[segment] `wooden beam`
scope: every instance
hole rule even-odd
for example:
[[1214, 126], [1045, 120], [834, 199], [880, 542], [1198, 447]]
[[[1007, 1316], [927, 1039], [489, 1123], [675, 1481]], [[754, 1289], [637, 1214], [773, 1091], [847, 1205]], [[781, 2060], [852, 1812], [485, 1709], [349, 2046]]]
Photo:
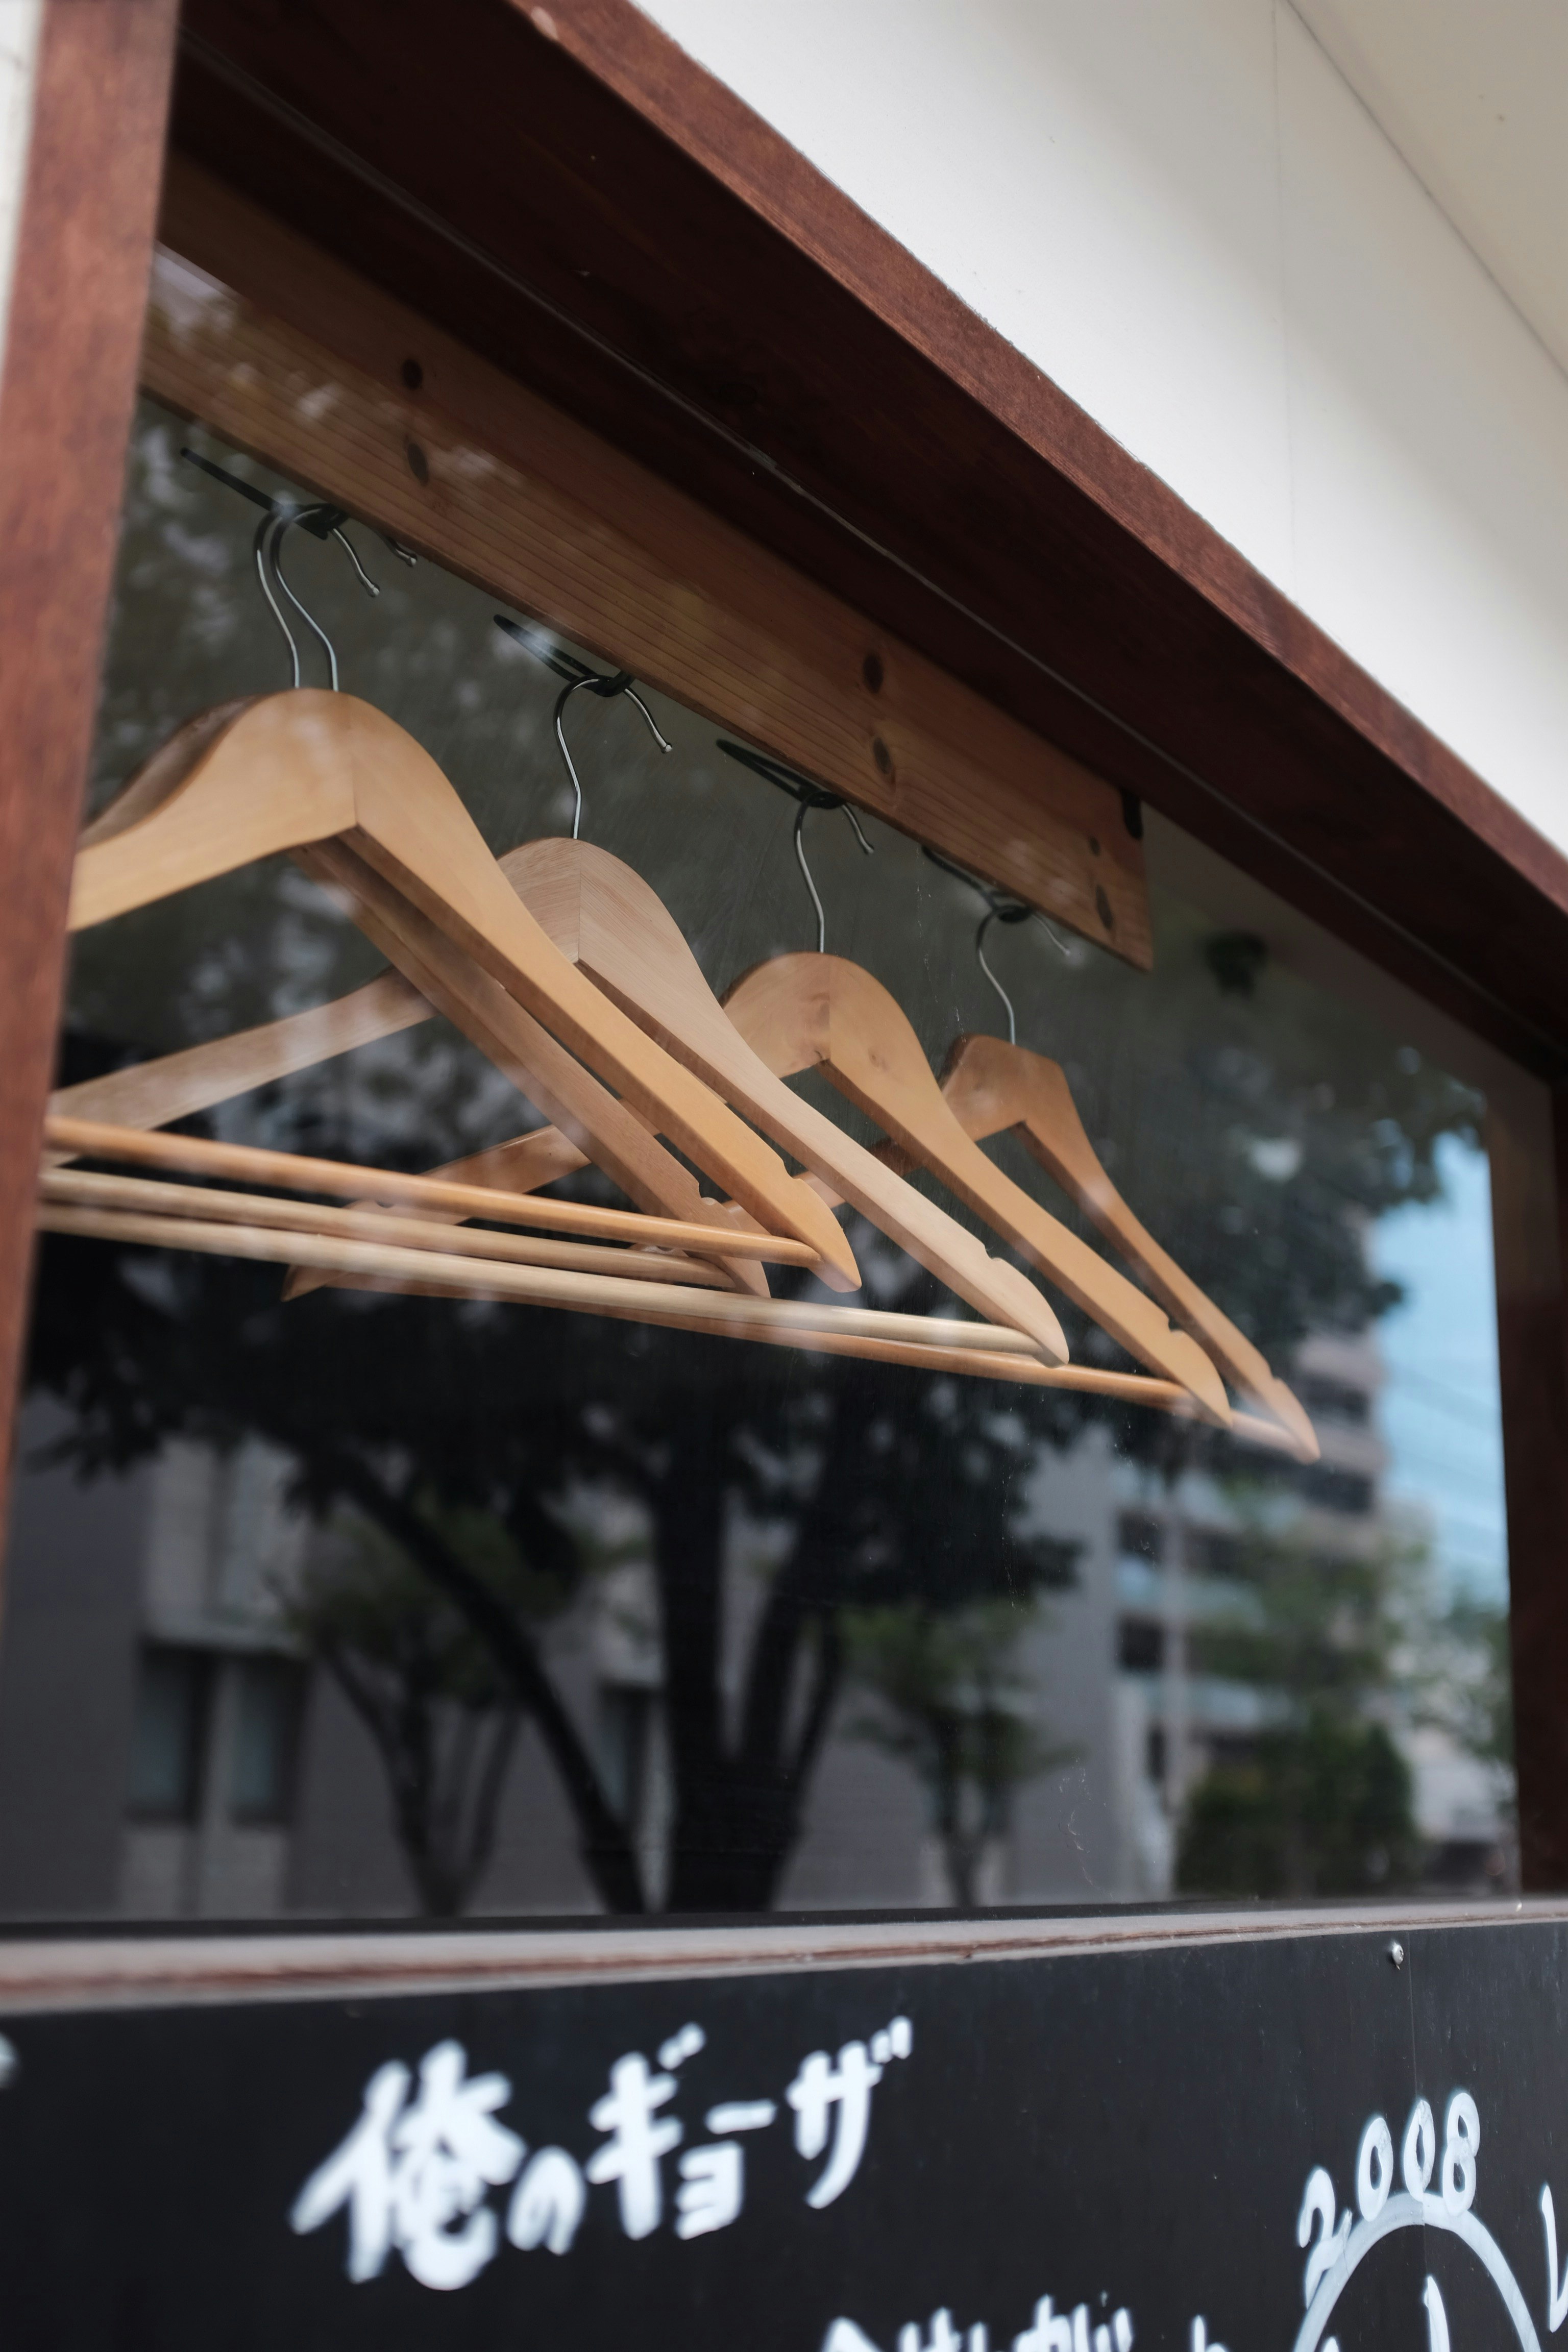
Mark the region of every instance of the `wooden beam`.
[[1568, 1071], [1568, 861], [1169, 489], [628, 0], [447, 0], [437, 45], [415, 0], [341, 0], [304, 12], [285, 0], [188, 0], [175, 141], [500, 365], [598, 429], [1111, 782], [1145, 796], [1214, 847], [1543, 1076]]
[[199, 170], [175, 157], [168, 175], [160, 232], [165, 243], [239, 296], [195, 323], [187, 297], [164, 303], [156, 271], [142, 367], [147, 388], [225, 436], [641, 678], [1143, 968], [1152, 956], [1142, 850], [1119, 793], [785, 563]]
[[[27, 1297], [39, 1148], [57, 1045], [69, 877], [96, 712], [102, 634], [118, 532], [125, 449], [145, 303], [175, 31], [176, 0], [49, 0], [42, 27], [29, 154], [0, 397], [0, 1002], [5, 1007], [5, 1052], [0, 1057], [0, 1432], [10, 1432]], [[10, 1448], [0, 1449], [0, 1510]]]

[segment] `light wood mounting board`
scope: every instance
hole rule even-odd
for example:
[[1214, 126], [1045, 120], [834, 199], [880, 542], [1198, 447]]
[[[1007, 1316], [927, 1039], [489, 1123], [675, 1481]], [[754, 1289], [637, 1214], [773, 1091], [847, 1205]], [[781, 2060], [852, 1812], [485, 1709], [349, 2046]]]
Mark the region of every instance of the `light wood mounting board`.
[[1143, 863], [1120, 792], [718, 518], [175, 154], [170, 158], [161, 232], [166, 246], [232, 290], [204, 315], [164, 262], [155, 274], [142, 372], [147, 390], [246, 450], [736, 733], [1143, 969], [1152, 958]]

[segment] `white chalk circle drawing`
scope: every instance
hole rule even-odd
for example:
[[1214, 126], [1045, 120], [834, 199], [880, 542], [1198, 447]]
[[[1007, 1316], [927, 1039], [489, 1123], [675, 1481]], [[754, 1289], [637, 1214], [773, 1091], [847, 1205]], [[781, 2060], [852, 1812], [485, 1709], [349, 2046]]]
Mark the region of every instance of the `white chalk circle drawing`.
[[[1455, 2237], [1478, 2257], [1499, 2293], [1522, 2352], [1542, 2352], [1537, 2331], [1517, 2281], [1496, 2240], [1473, 2213], [1480, 2130], [1478, 2108], [1468, 2091], [1459, 2090], [1448, 2100], [1440, 2168], [1434, 2115], [1426, 2098], [1417, 2100], [1408, 2119], [1401, 2148], [1402, 2191], [1394, 2192], [1394, 2140], [1383, 2116], [1373, 2116], [1363, 2132], [1356, 2168], [1357, 2220], [1346, 2210], [1335, 2222], [1336, 2199], [1331, 2176], [1320, 2166], [1309, 2177], [1298, 2221], [1298, 2242], [1309, 2254], [1302, 2284], [1306, 2309], [1292, 2352], [1338, 2352], [1337, 2341], [1324, 2333], [1340, 2297], [1359, 2266], [1380, 2242], [1406, 2229], [1439, 2231]], [[1447, 2320], [1437, 2284], [1427, 2275], [1422, 2295], [1427, 2324], [1428, 2352], [1449, 2352]], [[1548, 2240], [1550, 2325], [1560, 2325], [1555, 2273], [1554, 2221], [1549, 2190], [1543, 2189], [1542, 2202]]]

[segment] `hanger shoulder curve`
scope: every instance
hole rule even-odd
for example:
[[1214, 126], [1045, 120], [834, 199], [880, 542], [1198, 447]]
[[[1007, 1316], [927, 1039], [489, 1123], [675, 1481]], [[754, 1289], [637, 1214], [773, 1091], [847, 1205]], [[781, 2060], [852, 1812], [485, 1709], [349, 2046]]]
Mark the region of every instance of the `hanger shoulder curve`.
[[527, 845], [500, 859], [500, 870], [542, 921], [551, 925], [562, 951], [579, 959], [585, 972], [709, 1086], [732, 1103], [778, 1144], [797, 1157], [987, 1319], [1026, 1332], [1047, 1362], [1065, 1361], [1066, 1343], [1049, 1303], [1018, 1270], [991, 1257], [983, 1245], [790, 1089], [741, 1034], [713, 994], [679, 927], [649, 886], [634, 870], [591, 844], [551, 839]]
[[[865, 968], [841, 958], [807, 952], [773, 960], [746, 978], [728, 1001], [732, 1019], [749, 1034], [754, 1009], [770, 1039], [811, 1047], [834, 1082], [886, 1131], [891, 1141], [930, 1171], [1022, 1252], [1137, 1359], [1163, 1376], [1181, 1382], [1213, 1422], [1228, 1423], [1229, 1404], [1215, 1368], [1188, 1336], [1173, 1329], [1162, 1310], [995, 1166], [960, 1125], [948, 1105], [913, 1029], [897, 1001]], [[792, 1037], [783, 1007], [794, 997], [802, 1010]]]
[[[347, 889], [355, 902], [359, 925], [411, 984], [551, 1118], [581, 1161], [593, 1159], [641, 1210], [724, 1228], [729, 1223], [722, 1204], [703, 1196], [694, 1177], [624, 1101], [613, 1094], [498, 983], [350, 849], [335, 842], [302, 855], [307, 868]], [[766, 1295], [767, 1282], [760, 1264], [727, 1260], [728, 1270], [757, 1295]]]
[[338, 838], [354, 849], [637, 1110], [768, 1227], [805, 1242], [843, 1269], [845, 1244], [831, 1214], [787, 1174], [770, 1148], [566, 961], [506, 885], [465, 807], [434, 761], [400, 725], [349, 694], [297, 688], [245, 704], [195, 755], [164, 761], [156, 793], [146, 768], [123, 796], [139, 813], [79, 851], [69, 921], [76, 929], [281, 850], [304, 850]]
[[206, 751], [256, 698], [247, 697], [213, 706], [187, 719], [143, 761], [100, 813], [84, 825], [79, 839], [79, 849], [99, 846], [142, 821], [181, 787]]
[[221, 706], [187, 722], [136, 773], [82, 836], [73, 872], [68, 929], [74, 932], [353, 824], [353, 783], [341, 757], [341, 728], [318, 724], [300, 705], [336, 700], [327, 695], [289, 693]]
[[1318, 1459], [1319, 1444], [1310, 1420], [1288, 1386], [1274, 1374], [1261, 1353], [1153, 1238], [1121, 1197], [1098, 1158], [1058, 1063], [986, 1034], [956, 1039], [942, 1073], [942, 1090], [958, 1121], [976, 1141], [1005, 1130], [1016, 1130], [1026, 1146], [1119, 1251], [1136, 1267], [1168, 1313], [1204, 1345], [1234, 1383], [1266, 1404], [1287, 1430], [1301, 1460]]

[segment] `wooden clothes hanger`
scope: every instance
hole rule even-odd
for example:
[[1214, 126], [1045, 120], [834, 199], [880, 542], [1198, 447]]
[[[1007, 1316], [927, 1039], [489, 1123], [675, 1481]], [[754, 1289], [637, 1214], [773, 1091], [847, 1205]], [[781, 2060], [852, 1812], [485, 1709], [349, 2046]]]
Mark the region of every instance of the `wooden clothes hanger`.
[[[575, 1165], [592, 1159], [640, 1206], [709, 1224], [717, 1237], [762, 1229], [736, 1204], [705, 1198], [690, 1173], [621, 1099], [606, 1091], [524, 1008], [341, 840], [297, 855], [307, 871], [348, 891], [361, 928], [394, 961], [427, 1003], [442, 1013], [535, 1103], [552, 1113], [563, 1141], [577, 1148]], [[559, 1151], [552, 1171], [539, 1173], [540, 1151], [502, 1146], [489, 1171], [520, 1190], [524, 1174], [540, 1183], [563, 1171]], [[768, 1283], [760, 1265], [751, 1256], [725, 1260], [731, 1278], [741, 1286], [766, 1297]], [[289, 1297], [314, 1285], [303, 1276], [289, 1286]], [[849, 1286], [840, 1270], [834, 1288]]]
[[772, 1150], [563, 958], [507, 886], [462, 804], [436, 764], [401, 727], [370, 706], [340, 692], [297, 688], [202, 716], [163, 748], [84, 835], [73, 878], [69, 929], [84, 928], [277, 852], [338, 848], [416, 914], [611, 1087], [647, 1130], [666, 1135], [767, 1229], [808, 1243], [833, 1287], [857, 1287], [859, 1273], [837, 1220], [802, 1180], [789, 1176]]
[[1191, 1339], [1173, 1328], [1159, 1308], [992, 1163], [960, 1126], [942, 1097], [918, 1037], [896, 999], [862, 967], [826, 953], [826, 914], [805, 854], [804, 824], [810, 809], [844, 809], [866, 854], [871, 849], [847, 803], [738, 745], [720, 747], [796, 800], [795, 855], [816, 916], [817, 951], [774, 958], [742, 977], [723, 1001], [731, 1019], [774, 1071], [786, 1076], [819, 1066], [843, 1093], [879, 1124], [905, 1160], [922, 1165], [1053, 1280], [1137, 1360], [1185, 1388], [1208, 1419], [1227, 1426], [1229, 1404], [1216, 1370]]
[[[50, 1112], [85, 1118], [121, 1119], [132, 1126], [156, 1127], [309, 1066], [327, 1055], [401, 1030], [430, 1016], [435, 1007], [414, 981], [389, 971], [331, 1005], [321, 1006], [56, 1094]], [[366, 898], [379, 898], [381, 923], [365, 925], [384, 947], [396, 944], [406, 965], [482, 1047], [506, 1066], [508, 1041], [496, 1031], [512, 1026], [511, 1045], [537, 1055], [540, 1034], [525, 1013], [369, 868], [340, 848], [327, 855], [327, 869], [360, 898], [362, 919], [371, 912]], [[434, 1172], [437, 1176], [524, 1193], [586, 1163], [589, 1155], [557, 1127], [547, 1127]], [[1107, 1392], [1143, 1397], [1136, 1380], [1106, 1374]], [[298, 1268], [295, 1286], [300, 1290], [334, 1278], [326, 1265], [316, 1271]], [[420, 1206], [411, 1213], [453, 1221], [464, 1213], [458, 1208]], [[697, 1195], [693, 1184], [691, 1193], [707, 1217], [739, 1215]], [[446, 981], [416, 959], [419, 949], [446, 963]], [[917, 1346], [902, 1348], [892, 1360], [913, 1363], [929, 1360]], [[686, 1202], [669, 1199], [658, 1203], [677, 1217], [689, 1213]], [[858, 1340], [833, 1352], [866, 1352], [871, 1343]], [[1179, 1392], [1173, 1385], [1163, 1401], [1146, 1382], [1149, 1402], [1167, 1402]], [[527, 1080], [535, 1099], [546, 1091], [531, 1070]], [[1268, 1404], [1270, 1391], [1252, 1380], [1246, 1383]], [[689, 1183], [679, 1163], [661, 1151], [658, 1157]], [[561, 1061], [582, 1080], [587, 1075], [565, 1055]], [[1000, 1045], [1000, 1040], [973, 1040], [973, 1051]], [[519, 1036], [513, 1024], [526, 1023], [533, 1036]], [[972, 1370], [983, 1368], [973, 1353], [964, 1361]], [[629, 1175], [622, 1180], [636, 1197], [637, 1181]], [[57, 1148], [52, 1155], [57, 1162], [71, 1156]], [[980, 1065], [966, 1055], [965, 1067], [976, 1071]], [[646, 1146], [653, 1141], [640, 1128], [637, 1132]], [[731, 1275], [745, 1271], [731, 1259]], [[752, 1044], [766, 1043], [762, 1029]], [[441, 1290], [442, 1285], [407, 1286]], [[340, 1278], [356, 1278], [344, 1267]], [[1085, 1136], [1082, 1149], [1093, 1156]]]
[[819, 951], [774, 957], [742, 977], [723, 1001], [731, 1019], [765, 1062], [782, 1076], [819, 1066], [847, 1097], [876, 1122], [910, 1160], [926, 1168], [1020, 1251], [1138, 1360], [1187, 1390], [1210, 1421], [1226, 1426], [1231, 1418], [1224, 1386], [1213, 1363], [1185, 1333], [1173, 1329], [1160, 1308], [994, 1166], [957, 1121], [900, 1005], [874, 977], [854, 962]]
[[1013, 1131], [1115, 1248], [1137, 1269], [1162, 1307], [1200, 1342], [1233, 1383], [1278, 1419], [1303, 1463], [1319, 1459], [1320, 1447], [1312, 1423], [1290, 1389], [1274, 1374], [1261, 1353], [1155, 1241], [1117, 1192], [1092, 1147], [1059, 1065], [1026, 1048], [989, 1035], [974, 1034], [957, 1038], [942, 1070], [942, 1091], [956, 1119], [976, 1141], [1005, 1131]]
[[[1004, 1005], [1010, 1033], [1005, 1040], [987, 1034], [962, 1034], [951, 1047], [942, 1076], [942, 1092], [957, 1121], [976, 1142], [1004, 1131], [1012, 1131], [1123, 1257], [1137, 1269], [1155, 1298], [1184, 1329], [1192, 1333], [1234, 1384], [1278, 1421], [1301, 1462], [1316, 1461], [1321, 1451], [1310, 1420], [1289, 1387], [1273, 1373], [1263, 1355], [1152, 1237], [1118, 1192], [1089, 1140], [1060, 1065], [1017, 1044], [1013, 1003], [984, 956], [985, 933], [992, 920], [1016, 921], [1031, 911], [971, 883], [988, 898], [988, 908], [976, 931], [975, 950], [979, 966]], [[933, 860], [963, 880], [972, 879], [941, 858]]]
[[673, 918], [641, 876], [610, 854], [579, 839], [549, 838], [524, 845], [500, 859], [501, 872], [563, 954], [656, 1039], [781, 1146], [790, 1151], [985, 1318], [1027, 1333], [1046, 1363], [1064, 1364], [1068, 1352], [1058, 1321], [1044, 1297], [1017, 1269], [990, 1255], [981, 1243], [790, 1088], [721, 1007]]

